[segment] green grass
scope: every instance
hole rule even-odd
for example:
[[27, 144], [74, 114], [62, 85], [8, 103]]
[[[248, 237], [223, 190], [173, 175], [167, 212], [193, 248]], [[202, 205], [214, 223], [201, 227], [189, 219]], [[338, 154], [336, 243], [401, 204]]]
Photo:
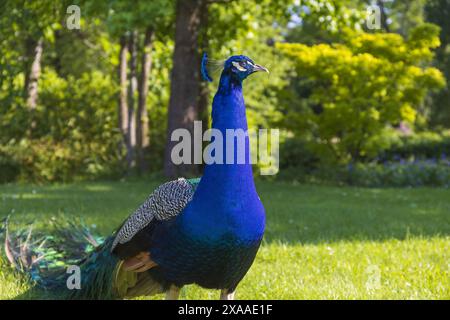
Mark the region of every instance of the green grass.
[[[267, 212], [267, 229], [265, 239], [254, 264], [238, 288], [237, 299], [450, 299], [450, 190], [426, 188], [414, 189], [368, 189], [306, 185], [276, 182], [259, 182], [257, 187]], [[96, 225], [98, 232], [105, 235], [110, 232], [145, 199], [159, 182], [132, 182], [82, 183], [66, 185], [36, 186], [26, 185], [0, 185], [0, 216], [13, 213], [14, 220], [19, 222], [36, 221], [38, 228], [45, 228], [47, 218], [59, 213], [83, 217], [87, 223]], [[4, 261], [0, 263], [0, 299], [23, 298], [49, 298], [45, 294], [33, 292], [25, 281], [17, 279], [11, 269]], [[182, 290], [182, 299], [210, 299], [218, 297], [218, 292], [189, 286]]]

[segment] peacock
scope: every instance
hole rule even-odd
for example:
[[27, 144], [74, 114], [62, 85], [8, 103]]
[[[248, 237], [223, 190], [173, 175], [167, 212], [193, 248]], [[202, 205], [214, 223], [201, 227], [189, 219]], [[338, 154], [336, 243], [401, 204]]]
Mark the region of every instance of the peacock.
[[[58, 293], [58, 297], [73, 299], [121, 299], [165, 293], [167, 299], [178, 299], [181, 287], [190, 284], [196, 284], [204, 288], [220, 289], [220, 299], [233, 300], [238, 285], [252, 265], [262, 240], [265, 228], [265, 210], [255, 188], [250, 160], [248, 134], [245, 138], [245, 161], [217, 161], [205, 165], [202, 178], [193, 179], [180, 178], [160, 185], [135, 212], [131, 214], [113, 234], [105, 239], [94, 237], [87, 228], [70, 222], [69, 228], [60, 225], [54, 229], [58, 231], [50, 237], [42, 235], [43, 239], [48, 240], [46, 244], [32, 246], [31, 232], [18, 231], [14, 233], [5, 227], [5, 251], [8, 258], [18, 269], [26, 273], [40, 286]], [[247, 130], [247, 121], [242, 89], [243, 81], [252, 73], [269, 70], [243, 55], [229, 57], [224, 63], [217, 92], [214, 97], [212, 107], [212, 127], [223, 134], [223, 157], [238, 157], [237, 145], [231, 150], [226, 149], [227, 129]], [[67, 267], [71, 263], [80, 268], [80, 288], [69, 290], [67, 286]], [[205, 54], [202, 61], [202, 75], [208, 82], [212, 80], [207, 71], [208, 58]]]

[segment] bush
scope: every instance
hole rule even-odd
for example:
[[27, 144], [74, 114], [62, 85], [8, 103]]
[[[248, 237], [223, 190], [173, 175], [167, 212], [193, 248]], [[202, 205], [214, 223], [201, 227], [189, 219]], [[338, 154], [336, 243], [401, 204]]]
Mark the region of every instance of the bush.
[[424, 186], [441, 187], [450, 188], [450, 161], [444, 160], [438, 162], [427, 160], [426, 161], [404, 162], [388, 162], [384, 164], [370, 163], [358, 163], [354, 165], [342, 166], [325, 166], [318, 168], [311, 172], [307, 172], [301, 168], [288, 168], [280, 171], [276, 179], [282, 180], [293, 180], [301, 182], [327, 184], [340, 184], [364, 187], [419, 187]]
[[450, 162], [446, 160], [439, 161], [423, 160], [425, 161], [403, 162], [387, 162], [383, 164], [378, 164], [374, 163], [366, 164], [359, 163], [353, 166], [349, 166], [345, 169], [341, 171], [342, 182], [343, 181], [351, 185], [370, 187], [412, 187], [429, 186], [450, 187]]
[[[96, 71], [89, 73], [84, 73], [78, 77], [60, 78], [53, 69], [45, 68], [40, 81], [39, 104], [32, 114], [25, 107], [10, 105], [0, 118], [0, 182], [7, 182], [18, 180], [41, 182], [59, 181], [63, 182], [82, 179], [93, 179], [101, 177], [112, 176], [122, 172], [122, 163], [123, 155], [120, 150], [121, 138], [117, 128], [117, 104], [116, 100], [117, 86], [111, 77]], [[28, 129], [32, 117], [35, 124], [33, 130]]]
[[382, 162], [403, 159], [413, 160], [416, 159], [439, 159], [448, 155], [450, 155], [450, 136], [431, 132], [426, 132], [417, 134], [400, 137], [400, 141], [389, 148], [380, 153], [377, 159]]
[[319, 158], [314, 154], [306, 141], [300, 139], [292, 138], [288, 138], [285, 142], [281, 144], [280, 149], [280, 169], [293, 168], [301, 169], [306, 172], [310, 172], [317, 168], [319, 163]]
[[338, 161], [356, 161], [366, 158], [370, 150], [367, 144], [371, 138], [380, 134], [387, 124], [395, 124], [403, 121], [410, 124], [416, 123], [419, 108], [429, 92], [442, 88], [445, 84], [445, 79], [440, 70], [426, 66], [433, 54], [431, 50], [439, 45], [439, 30], [436, 26], [424, 24], [411, 31], [411, 38], [406, 40], [396, 33], [370, 33], [358, 32], [350, 35], [343, 44], [320, 44], [309, 46], [297, 43], [277, 43], [276, 48], [284, 55], [293, 62], [294, 73], [290, 79], [292, 91], [297, 88], [307, 79], [311, 91], [304, 99], [308, 108], [297, 108], [295, 104], [286, 106], [286, 119], [298, 119], [298, 125], [293, 128], [294, 134], [300, 135], [306, 130], [312, 133], [319, 145], [324, 145], [331, 149]]
[[19, 180], [37, 182], [49, 182], [60, 181], [65, 182], [83, 179], [91, 179], [114, 176], [119, 174], [123, 171], [121, 159], [121, 155], [119, 151], [119, 136], [117, 139], [103, 142], [94, 142], [86, 143], [74, 141], [60, 142], [56, 142], [49, 138], [45, 138], [30, 140], [24, 139], [17, 143], [11, 143], [4, 146], [0, 146], [0, 182], [8, 182]]
[[4, 183], [11, 182], [15, 180], [16, 180], [20, 173], [20, 163], [16, 161], [15, 157], [11, 154], [9, 153], [7, 149], [0, 147], [0, 183]]

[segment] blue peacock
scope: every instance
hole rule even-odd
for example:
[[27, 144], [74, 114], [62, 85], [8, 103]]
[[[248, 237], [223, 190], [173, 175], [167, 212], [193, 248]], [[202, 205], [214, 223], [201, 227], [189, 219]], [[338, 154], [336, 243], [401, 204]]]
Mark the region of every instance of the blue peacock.
[[[92, 236], [87, 228], [73, 223], [69, 229], [60, 226], [52, 237], [45, 237], [47, 245], [31, 245], [30, 232], [18, 231], [14, 233], [5, 228], [5, 251], [9, 260], [22, 271], [26, 272], [39, 286], [51, 289], [68, 298], [77, 299], [116, 299], [165, 293], [167, 299], [177, 299], [183, 285], [196, 284], [205, 288], [220, 289], [220, 299], [233, 299], [236, 288], [252, 265], [264, 234], [265, 224], [265, 212], [255, 187], [251, 168], [248, 136], [245, 137], [245, 163], [212, 163], [206, 165], [201, 179], [179, 179], [162, 184], [148, 198], [112, 235], [103, 240]], [[219, 85], [212, 107], [212, 127], [221, 131], [225, 140], [227, 128], [247, 130], [247, 121], [242, 89], [243, 82], [252, 72], [269, 71], [242, 54], [228, 58], [224, 63]], [[69, 263], [79, 265], [81, 272], [81, 290], [68, 290], [66, 284], [67, 277], [66, 268]], [[207, 55], [202, 60], [202, 73], [204, 78], [212, 81], [206, 69]], [[231, 156], [237, 157], [236, 146]], [[225, 157], [227, 151], [225, 147], [223, 151]]]

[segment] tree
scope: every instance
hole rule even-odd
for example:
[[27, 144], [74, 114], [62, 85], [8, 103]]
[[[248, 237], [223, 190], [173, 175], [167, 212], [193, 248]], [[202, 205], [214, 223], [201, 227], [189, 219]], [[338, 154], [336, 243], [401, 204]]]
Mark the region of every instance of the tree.
[[128, 96], [127, 73], [127, 59], [129, 48], [129, 43], [126, 35], [122, 35], [120, 39], [119, 62], [118, 69], [119, 87], [120, 85], [118, 108], [118, 113], [119, 129], [123, 137], [127, 151], [128, 156], [131, 154], [130, 135], [128, 115], [128, 101], [127, 103]]
[[[308, 44], [340, 42], [347, 30], [359, 30], [363, 29], [365, 24], [366, 8], [368, 4], [353, 0], [306, 0], [294, 4], [291, 9], [292, 14], [288, 27], [286, 39], [290, 42], [298, 42]], [[373, 1], [369, 0], [367, 2], [371, 3]]]
[[447, 81], [447, 86], [442, 90], [433, 96], [433, 101], [431, 117], [432, 124], [450, 127], [450, 18], [450, 2], [445, 0], [429, 0], [425, 6], [426, 20], [440, 26], [441, 30], [440, 35], [440, 40], [441, 44], [436, 51], [436, 66], [445, 74]]
[[[41, 64], [43, 48], [43, 40], [40, 36], [37, 40], [30, 38], [27, 41], [26, 48], [26, 56], [28, 61], [30, 65], [27, 69], [24, 88], [25, 86], [27, 100], [26, 103], [29, 109], [33, 110], [36, 109], [38, 96], [38, 82], [41, 72]], [[32, 127], [36, 124], [32, 123]]]
[[[173, 67], [171, 75], [171, 93], [168, 114], [168, 125], [166, 149], [165, 153], [164, 170], [166, 176], [171, 177], [195, 175], [198, 171], [197, 165], [187, 164], [176, 165], [172, 162], [171, 155], [172, 149], [176, 142], [172, 141], [171, 136], [174, 130], [182, 128], [187, 129], [193, 138], [194, 128], [194, 121], [198, 119], [198, 101], [200, 76], [198, 44], [199, 29], [202, 4], [202, 0], [178, 0], [176, 6], [175, 37], [175, 46], [173, 56]], [[192, 150], [194, 143], [194, 139], [191, 139]]]
[[427, 0], [402, 0], [388, 1], [376, 0], [381, 10], [382, 16], [382, 25], [386, 32], [396, 32], [406, 37], [414, 28], [420, 25], [424, 22], [423, 17], [424, 6]]
[[9, 17], [1, 20], [4, 22], [9, 21], [10, 25], [4, 25], [1, 33], [15, 30], [15, 36], [18, 40], [23, 66], [22, 71], [24, 75], [23, 90], [23, 95], [26, 105], [30, 112], [29, 129], [33, 130], [36, 124], [33, 118], [38, 102], [39, 82], [45, 41], [50, 42], [55, 29], [60, 27], [59, 23], [61, 20], [64, 3], [57, 3], [45, 0], [37, 2], [21, 1], [6, 1], [2, 10], [3, 16], [7, 13]]
[[[210, 86], [201, 83], [200, 71], [201, 50], [209, 50], [210, 57], [223, 59], [233, 54], [246, 54], [257, 58], [256, 52], [265, 57], [270, 56], [274, 59], [273, 50], [267, 44], [271, 37], [280, 34], [281, 28], [274, 28], [273, 24], [277, 21], [283, 26], [287, 13], [285, 1], [253, 0], [254, 1], [201, 0], [177, 1], [176, 19], [175, 46], [173, 58], [173, 67], [171, 75], [171, 94], [169, 106], [167, 140], [164, 163], [164, 171], [167, 176], [172, 177], [183, 175], [196, 175], [199, 171], [199, 165], [174, 165], [171, 160], [171, 151], [176, 142], [171, 142], [171, 134], [175, 129], [182, 128], [187, 129], [193, 137], [193, 121], [198, 119], [207, 120], [205, 115], [209, 105]], [[252, 93], [255, 97], [260, 94], [259, 99], [262, 105], [266, 102], [260, 93], [265, 89], [262, 84]], [[266, 109], [262, 108], [252, 113], [262, 115], [268, 113]], [[275, 72], [273, 76], [274, 84], [280, 79]], [[203, 130], [207, 128], [207, 123], [203, 123]]]
[[145, 36], [143, 46], [143, 51], [141, 57], [141, 72], [139, 80], [138, 99], [136, 130], [137, 164], [140, 171], [144, 172], [148, 170], [148, 167], [145, 162], [145, 156], [144, 152], [149, 146], [149, 124], [147, 106], [147, 100], [149, 79], [152, 63], [152, 50], [154, 38], [154, 32], [153, 27], [149, 26], [145, 31]]
[[128, 79], [129, 77], [128, 100], [128, 132], [129, 132], [127, 144], [127, 163], [129, 168], [134, 168], [136, 165], [136, 108], [135, 103], [137, 94], [138, 84], [137, 74], [138, 46], [138, 37], [139, 35], [137, 30], [130, 31], [129, 42], [129, 50], [130, 54], [129, 67], [129, 72]]
[[402, 121], [414, 123], [420, 106], [428, 91], [440, 88], [444, 82], [442, 75], [436, 68], [422, 66], [433, 58], [432, 49], [439, 45], [436, 26], [427, 24], [413, 30], [409, 39], [405, 40], [398, 34], [374, 34], [360, 33], [348, 38], [345, 45], [334, 45], [322, 44], [311, 46], [300, 44], [278, 44], [277, 48], [289, 58], [293, 60], [298, 77], [307, 79], [311, 82], [307, 108], [301, 109], [301, 113], [296, 113], [294, 106], [287, 106], [286, 125], [296, 132], [313, 132], [315, 145], [320, 151], [330, 154], [340, 161], [359, 160], [367, 155], [370, 142], [387, 125], [395, 125]]
[[118, 71], [120, 87], [118, 103], [119, 117], [119, 128], [123, 135], [126, 148], [126, 160], [129, 174], [136, 169], [142, 173], [148, 170], [147, 155], [149, 144], [149, 121], [147, 99], [150, 84], [149, 77], [151, 73], [153, 42], [158, 32], [162, 34], [168, 32], [167, 26], [172, 18], [173, 6], [172, 1], [137, 1], [131, 2], [122, 0], [118, 1], [113, 0], [105, 2], [88, 2], [88, 9], [96, 16], [103, 17], [107, 22], [108, 28], [113, 39], [120, 39], [120, 45]]

